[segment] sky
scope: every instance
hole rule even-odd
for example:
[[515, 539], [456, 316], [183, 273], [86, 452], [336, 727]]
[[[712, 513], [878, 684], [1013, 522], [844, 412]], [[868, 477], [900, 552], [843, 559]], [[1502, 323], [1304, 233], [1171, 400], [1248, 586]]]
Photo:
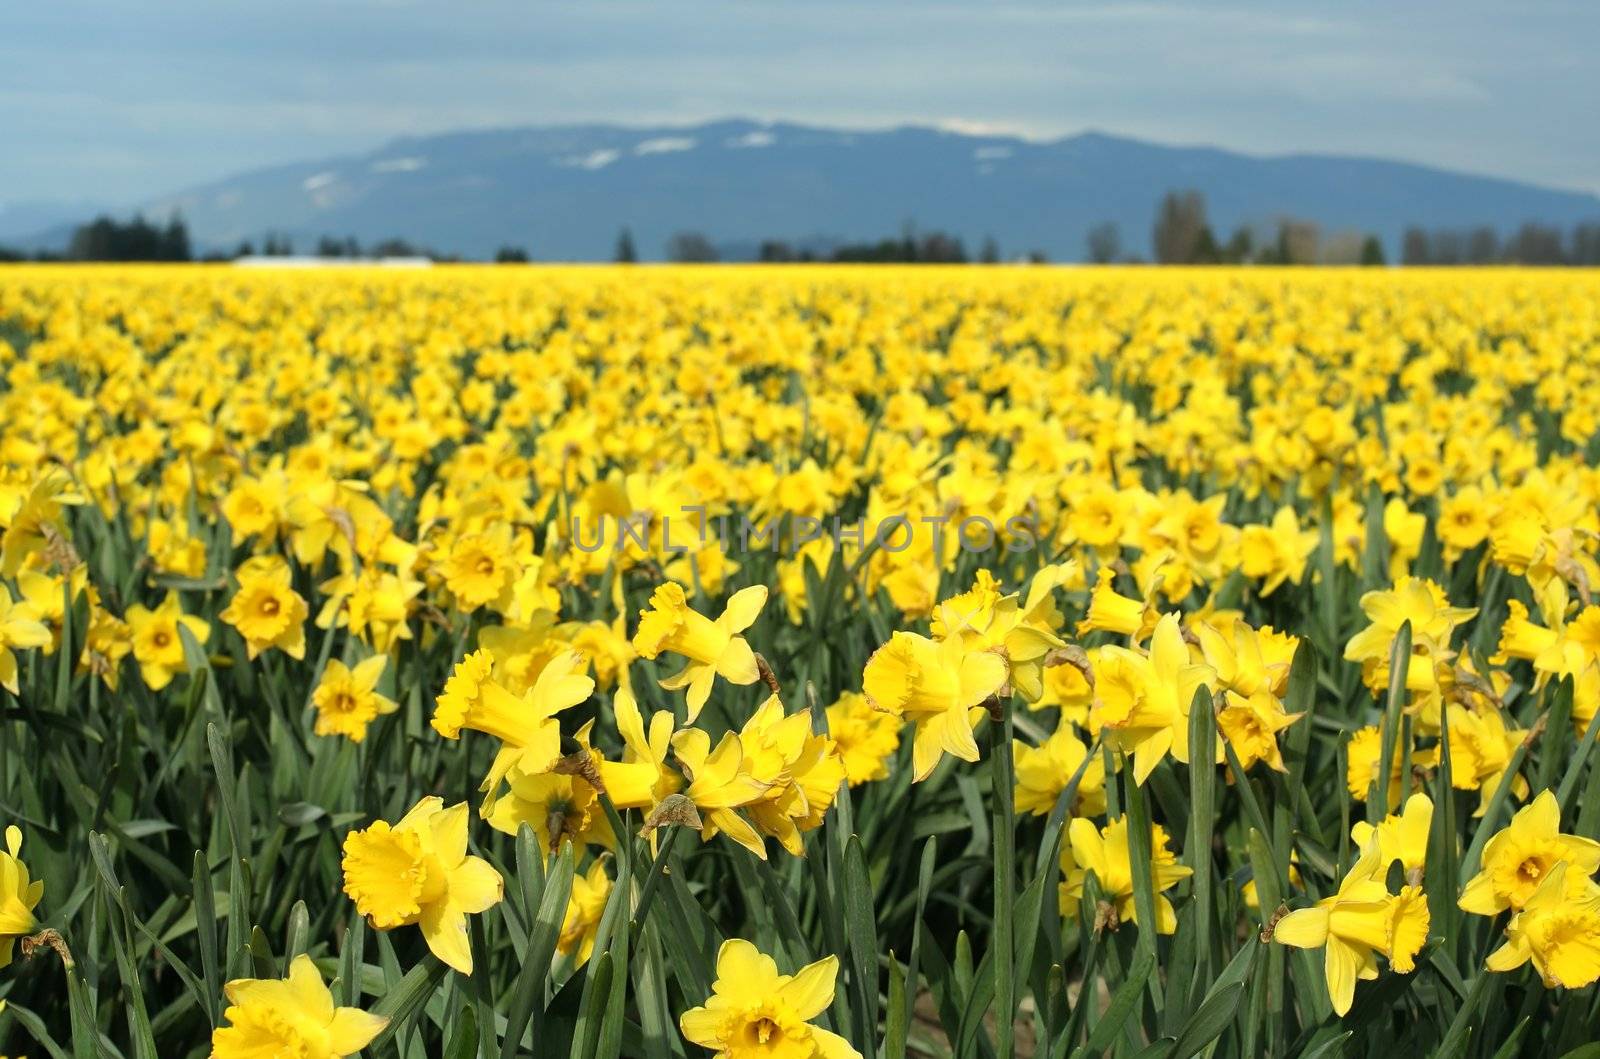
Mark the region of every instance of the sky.
[[1169, 143], [1207, 144], [1259, 154], [1311, 151], [1385, 157], [1600, 192], [1600, 137], [1593, 133], [1600, 74], [1591, 46], [1600, 38], [1600, 5], [1586, 0], [1346, 2], [947, 2], [943, 0], [659, 0], [250, 0], [52, 0], [10, 5], [0, 35], [0, 205], [40, 200], [126, 206], [253, 167], [370, 150], [395, 136], [480, 128], [596, 121], [657, 125], [732, 116], [858, 127], [921, 123], [1050, 137], [1092, 129]]

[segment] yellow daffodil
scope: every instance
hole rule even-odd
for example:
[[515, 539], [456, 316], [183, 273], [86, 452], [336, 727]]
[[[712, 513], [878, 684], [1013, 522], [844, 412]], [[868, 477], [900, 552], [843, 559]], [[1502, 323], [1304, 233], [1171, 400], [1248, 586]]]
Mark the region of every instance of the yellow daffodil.
[[259, 556], [246, 561], [236, 572], [239, 588], [220, 617], [244, 637], [249, 658], [253, 660], [263, 652], [274, 647], [297, 659], [304, 657], [305, 647], [304, 625], [308, 612], [307, 602], [291, 588], [292, 574], [286, 562], [275, 556]]
[[1299, 948], [1325, 948], [1325, 975], [1333, 1010], [1342, 1017], [1350, 1010], [1357, 981], [1378, 978], [1377, 955], [1387, 956], [1393, 969], [1404, 974], [1414, 969], [1416, 956], [1426, 940], [1430, 920], [1426, 897], [1419, 886], [1407, 885], [1391, 896], [1382, 879], [1384, 864], [1376, 842], [1370, 843], [1340, 885], [1337, 893], [1308, 908], [1291, 911], [1276, 922], [1272, 935], [1274, 941]]
[[1265, 690], [1246, 697], [1230, 691], [1223, 694], [1224, 706], [1217, 713], [1217, 727], [1231, 745], [1243, 769], [1247, 770], [1260, 760], [1278, 772], [1286, 772], [1277, 735], [1302, 718], [1300, 713], [1289, 714], [1277, 696]]
[[803, 855], [802, 832], [818, 828], [844, 777], [844, 767], [832, 740], [812, 734], [809, 710], [785, 715], [782, 703], [775, 694], [765, 701], [739, 731], [745, 766], [756, 780], [767, 785], [763, 795], [745, 808], [750, 820], [760, 833], [776, 838], [789, 854]]
[[571, 891], [557, 943], [557, 953], [575, 958], [574, 967], [580, 967], [587, 963], [593, 952], [599, 925], [614, 884], [607, 873], [605, 859], [597, 858], [585, 873], [574, 876]]
[[352, 668], [337, 659], [329, 660], [312, 695], [312, 704], [316, 712], [314, 731], [319, 735], [342, 735], [357, 743], [363, 741], [370, 723], [378, 716], [393, 713], [398, 707], [394, 701], [377, 693], [376, 688], [388, 662], [388, 656], [380, 654], [366, 659]]
[[228, 982], [224, 988], [228, 1004], [223, 1014], [229, 1024], [212, 1030], [212, 1059], [256, 1059], [267, 1056], [295, 1056], [304, 1059], [338, 1059], [361, 1052], [387, 1025], [390, 1019], [351, 1007], [336, 1007], [333, 996], [310, 958], [302, 953], [293, 960], [285, 979], [241, 979]]
[[131, 653], [133, 645], [128, 625], [105, 608], [92, 605], [89, 614], [89, 625], [83, 649], [78, 661], [77, 672], [95, 674], [113, 691], [118, 690], [123, 660]]
[[831, 956], [807, 966], [792, 975], [780, 974], [773, 960], [746, 941], [735, 939], [724, 942], [718, 953], [713, 993], [703, 1006], [683, 1012], [679, 1028], [689, 1042], [710, 1050], [719, 1059], [860, 1059], [860, 1053], [843, 1038], [810, 1023], [832, 1004], [838, 968], [838, 958]]
[[936, 641], [958, 636], [971, 651], [991, 650], [1000, 653], [1007, 663], [1010, 687], [1027, 702], [1037, 701], [1043, 693], [1043, 673], [1048, 652], [1065, 644], [1053, 631], [1060, 618], [1050, 599], [1050, 591], [1071, 573], [1065, 566], [1054, 566], [1041, 569], [1032, 580], [1027, 607], [1023, 606], [1017, 594], [1001, 596], [997, 583], [987, 569], [978, 570], [972, 590], [942, 602], [935, 609], [931, 631]]
[[682, 793], [692, 802], [702, 817], [701, 841], [710, 841], [719, 831], [764, 860], [766, 855], [761, 835], [735, 810], [755, 803], [765, 795], [771, 784], [755, 778], [745, 760], [741, 741], [737, 733], [727, 732], [713, 750], [708, 734], [699, 729], [686, 729], [672, 736], [672, 747], [689, 784]]
[[431, 723], [436, 732], [448, 739], [458, 739], [463, 728], [479, 731], [499, 739], [501, 746], [482, 789], [492, 792], [511, 768], [520, 768], [526, 775], [546, 772], [560, 756], [560, 729], [555, 714], [585, 701], [594, 691], [594, 680], [580, 672], [584, 659], [574, 651], [564, 651], [545, 665], [532, 687], [518, 697], [488, 677], [492, 662], [487, 652], [481, 650], [467, 656], [456, 667], [438, 700]]
[[844, 763], [848, 784], [853, 787], [874, 780], [886, 779], [890, 775], [889, 760], [899, 750], [902, 722], [893, 715], [872, 708], [863, 693], [845, 692], [826, 711], [829, 734], [834, 740]]
[[204, 645], [209, 637], [210, 624], [195, 616], [183, 614], [177, 592], [169, 592], [159, 607], [153, 610], [136, 604], [129, 606], [125, 616], [132, 636], [132, 650], [146, 685], [152, 690], [160, 690], [170, 683], [174, 674], [186, 668], [183, 646], [179, 632], [179, 626], [187, 628], [199, 644]]
[[502, 610], [509, 601], [509, 594], [520, 573], [509, 526], [503, 525], [490, 532], [464, 534], [455, 538], [440, 565], [440, 574], [462, 610], [470, 611], [486, 605], [493, 605]]
[[1442, 588], [1431, 581], [1407, 576], [1400, 578], [1391, 590], [1368, 592], [1361, 597], [1360, 605], [1370, 624], [1351, 638], [1345, 648], [1344, 659], [1356, 662], [1387, 662], [1395, 638], [1402, 624], [1410, 621], [1414, 652], [1420, 647], [1435, 651], [1447, 647], [1453, 630], [1476, 614], [1476, 608], [1459, 608], [1450, 606]]
[[713, 621], [689, 607], [681, 585], [669, 581], [656, 587], [647, 610], [643, 611], [632, 643], [641, 658], [653, 659], [666, 650], [682, 655], [689, 661], [678, 673], [659, 682], [667, 690], [687, 689], [688, 721], [694, 723], [709, 696], [715, 677], [720, 675], [733, 684], [748, 685], [759, 680], [759, 672], [750, 646], [740, 634], [755, 622], [767, 598], [766, 586], [751, 586], [733, 594], [722, 614]]
[[431, 952], [444, 963], [463, 974], [471, 974], [473, 966], [466, 916], [483, 912], [503, 899], [502, 877], [483, 859], [466, 854], [468, 814], [465, 802], [446, 808], [439, 797], [425, 797], [394, 826], [380, 820], [364, 830], [350, 832], [343, 844], [344, 891], [376, 930], [390, 930], [414, 924], [419, 926]]
[[[1382, 751], [1382, 732], [1377, 726], [1366, 726], [1353, 733], [1346, 744], [1346, 786], [1352, 797], [1361, 801], [1366, 801], [1377, 772], [1378, 760]], [[1438, 747], [1409, 751], [1404, 746], [1396, 746], [1390, 765], [1390, 775], [1386, 798], [1391, 805], [1398, 800], [1403, 768], [1409, 760], [1409, 767], [1416, 769], [1430, 768], [1438, 763]]]
[[65, 517], [64, 507], [81, 505], [85, 501], [68, 476], [53, 468], [37, 478], [15, 504], [7, 504], [0, 508], [0, 525], [5, 526], [0, 536], [0, 576], [14, 578], [29, 558], [47, 548], [52, 537], [60, 537]]
[[1093, 631], [1107, 631], [1130, 637], [1134, 643], [1142, 642], [1153, 630], [1160, 616], [1150, 597], [1142, 601], [1120, 595], [1113, 587], [1115, 574], [1109, 567], [1101, 567], [1090, 600], [1086, 615], [1077, 626], [1077, 635], [1081, 637]]
[[1600, 866], [1600, 841], [1560, 832], [1560, 807], [1555, 795], [1547, 789], [1515, 814], [1508, 825], [1489, 839], [1482, 852], [1481, 869], [1464, 887], [1458, 905], [1467, 912], [1491, 917], [1508, 908], [1520, 912], [1555, 865], [1565, 862], [1571, 869], [1565, 874], [1571, 892], [1578, 893]]
[[[1191, 704], [1199, 687], [1213, 683], [1216, 674], [1208, 665], [1193, 663], [1176, 615], [1162, 616], [1151, 635], [1148, 653], [1114, 646], [1103, 647], [1095, 660], [1095, 704], [1092, 718], [1108, 741], [1133, 757], [1135, 781], [1142, 785], [1154, 768], [1169, 753], [1180, 762], [1189, 763], [1188, 727]], [[1218, 745], [1218, 761], [1223, 757]]]
[[937, 642], [910, 632], [897, 632], [869, 658], [863, 677], [864, 695], [873, 707], [914, 722], [916, 729], [913, 745], [913, 780], [923, 781], [946, 752], [971, 763], [979, 760], [980, 754], [972, 729], [982, 715], [979, 704], [1000, 692], [1008, 676], [1004, 659], [992, 650], [969, 651], [958, 637]]
[[21, 859], [22, 832], [14, 825], [8, 825], [4, 833], [6, 847], [4, 852], [0, 852], [0, 967], [6, 967], [11, 961], [16, 940], [35, 931], [36, 921], [33, 912], [44, 894], [44, 880], [31, 880], [28, 867]]
[[[1070, 724], [1062, 722], [1039, 747], [1034, 748], [1019, 740], [1012, 741], [1015, 764], [1015, 803], [1017, 811], [1041, 815], [1049, 814], [1074, 774], [1089, 754], [1089, 747], [1077, 737]], [[1070, 812], [1076, 816], [1097, 816], [1105, 812], [1105, 774], [1103, 758], [1097, 753], [1084, 769]]]
[[[1452, 703], [1447, 708], [1449, 728], [1452, 786], [1464, 790], [1476, 789], [1481, 793], [1474, 817], [1483, 815], [1500, 784], [1514, 754], [1527, 734], [1525, 730], [1508, 727], [1500, 709], [1490, 702], [1476, 702], [1469, 708]], [[1509, 793], [1518, 800], [1525, 799], [1530, 789], [1526, 778], [1518, 774], [1514, 779]]]
[[[1096, 827], [1092, 821], [1081, 817], [1071, 821], [1061, 857], [1065, 877], [1060, 889], [1060, 902], [1064, 914], [1072, 914], [1081, 900], [1086, 876], [1092, 871], [1103, 894], [1114, 903], [1119, 921], [1137, 923], [1127, 816], [1120, 816], [1109, 821], [1103, 829]], [[1162, 934], [1172, 934], [1176, 928], [1176, 914], [1165, 892], [1193, 873], [1191, 868], [1177, 862], [1175, 854], [1168, 849], [1169, 838], [1163, 827], [1153, 823], [1151, 843], [1151, 877], [1155, 898], [1156, 930]]]
[[[519, 765], [511, 768], [505, 775], [506, 789], [502, 792], [491, 792], [481, 805], [480, 814], [494, 829], [515, 836], [523, 823], [529, 824], [542, 847], [554, 853], [566, 842], [580, 849], [591, 842], [611, 848], [613, 835], [601, 808], [597, 789], [580, 774], [545, 771], [528, 772]], [[588, 746], [593, 721], [586, 723], [577, 734], [577, 740], [597, 766], [602, 755]]]
[[1286, 581], [1297, 585], [1301, 582], [1309, 557], [1316, 547], [1320, 536], [1316, 529], [1302, 530], [1293, 507], [1288, 505], [1278, 508], [1269, 526], [1251, 525], [1243, 528], [1240, 539], [1241, 570], [1246, 576], [1262, 581], [1261, 596], [1270, 596]]
[[632, 690], [620, 685], [613, 702], [617, 730], [625, 745], [621, 762], [602, 760], [598, 767], [609, 797], [617, 808], [652, 809], [681, 786], [680, 779], [667, 763], [674, 727], [672, 715], [666, 711], [656, 711], [651, 717], [647, 729]]
[[1600, 979], [1600, 889], [1579, 867], [1560, 861], [1551, 868], [1506, 927], [1506, 943], [1487, 957], [1486, 968], [1500, 973], [1514, 970], [1531, 960], [1547, 988], [1582, 989]]
[[1408, 881], [1419, 885], [1426, 859], [1434, 806], [1428, 795], [1418, 792], [1408, 798], [1400, 813], [1387, 815], [1376, 827], [1364, 821], [1352, 825], [1351, 837], [1357, 849], [1365, 849], [1373, 840], [1377, 842], [1381, 871], [1395, 861], [1399, 861]]
[[1214, 669], [1219, 688], [1248, 698], [1264, 691], [1280, 696], [1286, 687], [1298, 639], [1266, 628], [1258, 630], [1239, 620], [1227, 622], [1196, 621], [1192, 627], [1206, 663]]
[[43, 647], [52, 643], [49, 629], [39, 621], [37, 611], [27, 602], [14, 602], [9, 592], [4, 586], [0, 586], [0, 685], [13, 694], [19, 692], [18, 665], [14, 650]]

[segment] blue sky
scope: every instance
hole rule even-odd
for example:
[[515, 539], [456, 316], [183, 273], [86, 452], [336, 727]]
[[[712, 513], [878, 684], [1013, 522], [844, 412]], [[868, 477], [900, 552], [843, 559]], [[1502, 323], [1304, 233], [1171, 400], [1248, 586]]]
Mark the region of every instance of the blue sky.
[[1600, 75], [1591, 47], [1600, 36], [1600, 4], [1585, 2], [1305, 3], [1013, 2], [994, 3], [675, 0], [671, 2], [505, 0], [143, 0], [116, 3], [54, 0], [9, 6], [0, 40], [0, 132], [9, 148], [0, 172], [0, 202], [71, 199], [119, 206], [251, 167], [368, 149], [400, 134], [594, 120], [649, 124], [738, 116], [869, 127], [914, 122], [989, 128], [1043, 137], [1094, 129], [1174, 143], [1206, 143], [1260, 154], [1310, 150], [1390, 157], [1600, 192], [1600, 137], [1592, 132]]

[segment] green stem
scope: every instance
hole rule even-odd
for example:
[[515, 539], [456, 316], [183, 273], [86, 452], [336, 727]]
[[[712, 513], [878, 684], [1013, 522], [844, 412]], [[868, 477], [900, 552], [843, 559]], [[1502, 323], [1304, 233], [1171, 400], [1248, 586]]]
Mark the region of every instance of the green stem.
[[995, 976], [997, 1059], [1011, 1059], [1014, 1047], [1014, 1024], [1016, 1005], [1013, 962], [1015, 957], [1013, 906], [1015, 894], [1015, 817], [1012, 748], [1012, 719], [1007, 704], [995, 700], [990, 712], [991, 766], [993, 790], [994, 910], [992, 944], [995, 954], [992, 964]]

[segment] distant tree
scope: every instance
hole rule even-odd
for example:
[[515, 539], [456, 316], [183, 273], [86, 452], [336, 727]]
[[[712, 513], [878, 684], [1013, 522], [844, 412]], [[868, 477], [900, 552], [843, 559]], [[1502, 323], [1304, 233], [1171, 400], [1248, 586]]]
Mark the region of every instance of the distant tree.
[[292, 240], [286, 235], [274, 232], [268, 232], [264, 239], [262, 251], [263, 256], [290, 256], [294, 253]]
[[1192, 260], [1196, 264], [1215, 264], [1221, 261], [1221, 252], [1210, 226], [1206, 225], [1201, 228], [1196, 244]]
[[527, 263], [529, 259], [528, 252], [520, 246], [502, 245], [496, 252], [494, 259], [496, 263], [507, 264], [514, 264]]
[[1000, 252], [996, 240], [991, 236], [985, 236], [979, 252], [979, 262], [985, 264], [996, 264], [1000, 259]]
[[1087, 251], [1089, 261], [1096, 264], [1108, 264], [1117, 260], [1121, 254], [1120, 234], [1117, 224], [1110, 222], [1103, 222], [1090, 229], [1087, 235]]
[[1465, 245], [1465, 258], [1468, 263], [1478, 265], [1487, 264], [1500, 260], [1500, 248], [1498, 235], [1492, 227], [1481, 226], [1471, 230], [1467, 235]]
[[1565, 264], [1567, 260], [1562, 243], [1561, 233], [1553, 227], [1530, 222], [1522, 225], [1506, 244], [1505, 253], [1508, 260], [1526, 265], [1554, 265]]
[[1413, 226], [1404, 231], [1402, 239], [1402, 264], [1409, 266], [1429, 265], [1432, 261], [1432, 257], [1429, 236], [1422, 228]]
[[186, 261], [192, 259], [187, 231], [180, 217], [175, 215], [165, 227], [156, 227], [137, 215], [131, 222], [119, 222], [108, 216], [101, 216], [75, 230], [71, 238], [67, 255], [70, 259], [92, 261]]
[[1299, 265], [1314, 264], [1319, 258], [1320, 232], [1318, 226], [1312, 222], [1290, 218], [1280, 223], [1280, 243], [1285, 263]]
[[1359, 263], [1363, 266], [1372, 267], [1380, 267], [1386, 264], [1382, 241], [1375, 235], [1368, 234], [1364, 240], [1361, 247]]
[[669, 261], [684, 263], [706, 263], [718, 261], [718, 255], [714, 246], [703, 233], [691, 231], [677, 232], [666, 243], [666, 256]]
[[426, 256], [433, 257], [432, 251], [419, 247], [400, 237], [389, 237], [372, 246], [370, 252], [373, 257], [384, 258], [397, 258]]
[[27, 260], [26, 254], [18, 249], [6, 246], [0, 246], [0, 262], [14, 263]]
[[340, 258], [345, 256], [346, 246], [344, 241], [331, 236], [323, 236], [318, 241], [316, 249], [316, 256], [326, 258]]
[[918, 244], [914, 260], [929, 263], [966, 263], [969, 259], [963, 243], [960, 239], [941, 232], [933, 232], [922, 237]]
[[618, 263], [636, 263], [638, 258], [633, 238], [629, 229], [624, 227], [619, 234], [616, 244], [614, 255], [614, 261]]
[[248, 240], [242, 240], [236, 249], [233, 256], [236, 258], [254, 256], [255, 252], [253, 244]]
[[1028, 263], [1038, 265], [1047, 264], [1049, 260], [1047, 255], [1043, 250], [1037, 249], [1029, 250], [1024, 256], [1024, 260]]
[[1464, 257], [1464, 244], [1460, 233], [1452, 230], [1442, 229], [1430, 233], [1430, 255], [1432, 264], [1452, 266], [1462, 264]]
[[792, 245], [786, 241], [769, 239], [761, 242], [758, 249], [758, 260], [765, 263], [787, 263], [796, 261], [798, 258]]
[[1221, 248], [1220, 257], [1222, 262], [1230, 264], [1242, 264], [1251, 261], [1254, 248], [1254, 238], [1249, 228], [1242, 226], [1237, 228], [1226, 244]]
[[1572, 244], [1571, 263], [1580, 266], [1591, 266], [1600, 265], [1600, 222], [1591, 222], [1575, 225], [1572, 235]]
[[1164, 264], [1187, 264], [1194, 261], [1202, 233], [1207, 227], [1205, 201], [1199, 191], [1189, 190], [1181, 192], [1169, 192], [1160, 203], [1152, 235], [1152, 245], [1157, 262]]
[[174, 211], [161, 235], [158, 253], [158, 260], [177, 262], [189, 261], [192, 257], [190, 240], [186, 226], [180, 214]]

